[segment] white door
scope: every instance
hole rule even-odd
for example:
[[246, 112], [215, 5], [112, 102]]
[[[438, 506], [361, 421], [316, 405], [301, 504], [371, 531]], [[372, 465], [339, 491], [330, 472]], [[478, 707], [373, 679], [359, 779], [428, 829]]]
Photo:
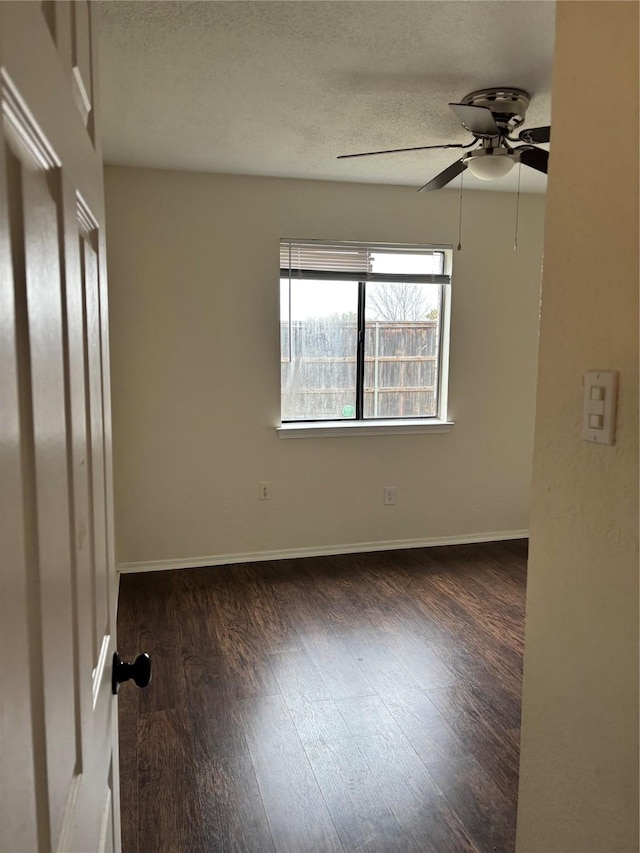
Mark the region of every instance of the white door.
[[115, 645], [116, 580], [113, 549], [110, 416], [102, 168], [96, 105], [96, 56], [91, 34], [91, 7], [87, 1], [46, 2], [0, 2], [0, 97], [3, 115], [0, 137], [0, 449], [1, 453], [0, 722], [1, 729], [0, 848], [4, 853], [28, 851], [116, 851], [120, 850], [115, 698], [111, 694], [111, 663]]

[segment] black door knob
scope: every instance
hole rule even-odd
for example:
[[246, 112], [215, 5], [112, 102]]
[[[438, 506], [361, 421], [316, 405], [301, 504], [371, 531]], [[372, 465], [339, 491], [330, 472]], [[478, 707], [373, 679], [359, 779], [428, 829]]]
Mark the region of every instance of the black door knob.
[[148, 653], [140, 653], [132, 664], [121, 660], [116, 651], [113, 656], [112, 683], [112, 693], [116, 695], [119, 689], [119, 685], [123, 682], [133, 679], [136, 685], [140, 688], [146, 687], [151, 682], [151, 662]]

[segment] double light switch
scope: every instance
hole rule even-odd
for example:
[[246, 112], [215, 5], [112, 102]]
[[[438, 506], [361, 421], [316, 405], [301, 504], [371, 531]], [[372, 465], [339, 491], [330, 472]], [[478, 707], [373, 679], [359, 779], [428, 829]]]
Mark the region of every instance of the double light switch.
[[600, 444], [613, 445], [615, 438], [615, 421], [617, 394], [617, 385], [618, 375], [617, 371], [589, 371], [584, 374], [584, 386], [582, 432], [583, 440]]

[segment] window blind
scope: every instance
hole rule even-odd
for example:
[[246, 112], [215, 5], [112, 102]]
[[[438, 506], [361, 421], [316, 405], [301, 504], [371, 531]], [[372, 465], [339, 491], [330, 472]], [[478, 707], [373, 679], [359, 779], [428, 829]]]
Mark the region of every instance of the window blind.
[[450, 276], [444, 274], [422, 273], [378, 273], [373, 270], [373, 256], [377, 254], [410, 255], [433, 255], [443, 251], [422, 246], [340, 243], [326, 243], [310, 241], [280, 240], [280, 274], [281, 278], [318, 279], [354, 281], [405, 282], [419, 283], [450, 284]]

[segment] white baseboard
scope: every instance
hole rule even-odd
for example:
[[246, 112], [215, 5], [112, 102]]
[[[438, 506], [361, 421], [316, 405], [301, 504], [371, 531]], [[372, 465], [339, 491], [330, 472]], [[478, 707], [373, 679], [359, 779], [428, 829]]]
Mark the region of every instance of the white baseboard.
[[292, 549], [277, 551], [269, 551], [216, 555], [203, 557], [139, 562], [119, 563], [116, 570], [121, 573], [133, 573], [166, 570], [195, 568], [242, 563], [369, 552], [488, 542], [528, 538], [529, 530], [511, 530], [477, 534], [406, 540], [394, 540]]

